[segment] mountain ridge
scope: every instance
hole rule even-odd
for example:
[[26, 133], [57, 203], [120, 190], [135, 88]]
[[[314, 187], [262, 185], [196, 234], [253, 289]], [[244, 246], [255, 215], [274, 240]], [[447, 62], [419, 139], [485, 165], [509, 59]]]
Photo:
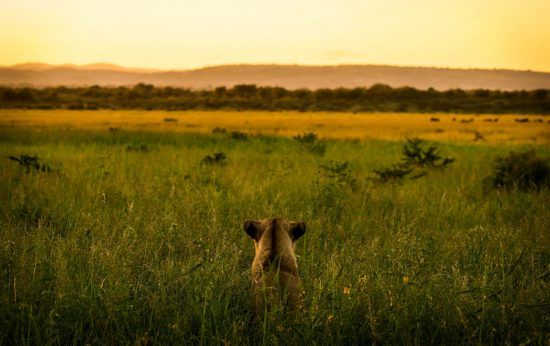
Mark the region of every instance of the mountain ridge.
[[183, 87], [194, 89], [210, 89], [221, 86], [231, 87], [238, 84], [255, 84], [259, 86], [276, 86], [292, 89], [346, 88], [369, 87], [375, 84], [386, 84], [393, 87], [413, 87], [419, 89], [433, 88], [438, 90], [457, 89], [527, 90], [540, 89], [550, 89], [550, 73], [527, 70], [442, 68], [438, 67], [377, 65], [294, 65], [262, 64], [245, 64], [217, 65], [185, 70], [169, 70], [138, 68], [131, 68], [109, 63], [97, 63], [85, 65], [76, 65], [70, 64], [52, 65], [34, 62], [0, 67], [0, 85], [41, 87], [60, 86], [125, 86], [143, 83], [161, 86]]

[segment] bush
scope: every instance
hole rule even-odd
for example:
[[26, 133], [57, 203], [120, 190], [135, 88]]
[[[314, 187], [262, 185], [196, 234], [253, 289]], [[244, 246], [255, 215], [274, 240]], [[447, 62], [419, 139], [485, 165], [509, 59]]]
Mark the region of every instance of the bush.
[[222, 165], [226, 163], [226, 154], [222, 152], [217, 152], [212, 155], [207, 155], [201, 159], [201, 164], [218, 165]]
[[26, 173], [32, 172], [32, 170], [40, 172], [49, 172], [52, 170], [48, 164], [40, 164], [38, 156], [33, 156], [24, 154], [19, 156], [20, 157], [9, 156], [9, 159], [18, 162], [20, 166], [24, 168]]
[[230, 134], [230, 139], [237, 140], [247, 140], [248, 138], [248, 136], [244, 133], [237, 131], [232, 131]]
[[402, 161], [391, 166], [373, 171], [377, 176], [377, 180], [382, 183], [389, 182], [399, 182], [406, 177], [410, 179], [416, 179], [427, 175], [425, 168], [444, 168], [454, 162], [454, 158], [443, 157], [439, 155], [437, 147], [431, 146], [426, 149], [422, 147], [423, 140], [419, 139], [411, 139], [407, 138], [407, 142], [403, 145], [402, 154]]
[[353, 177], [351, 169], [348, 161], [331, 161], [326, 164], [318, 165], [317, 194], [314, 204], [314, 211], [325, 215], [333, 222], [338, 222], [342, 216], [348, 202], [351, 194], [358, 189], [357, 180]]
[[293, 136], [293, 138], [301, 144], [303, 148], [312, 153], [319, 156], [323, 156], [326, 151], [326, 143], [319, 140], [317, 135], [312, 132], [308, 133], [305, 133], [301, 135]]
[[226, 134], [227, 132], [228, 131], [224, 128], [216, 127], [212, 130], [212, 134]]
[[293, 136], [294, 139], [299, 142], [303, 144], [311, 144], [315, 143], [318, 139], [318, 137], [315, 133], [311, 132], [309, 133], [305, 133], [301, 135]]
[[521, 153], [512, 152], [506, 157], [498, 157], [495, 161], [492, 175], [486, 178], [485, 182], [489, 187], [501, 189], [510, 189], [517, 188], [522, 190], [541, 189], [550, 185], [550, 167], [548, 163], [548, 159], [544, 159], [537, 156], [535, 152], [533, 150]]
[[423, 140], [416, 138], [411, 139], [407, 138], [407, 142], [404, 144], [402, 152], [403, 154], [403, 164], [410, 166], [415, 166], [422, 167], [426, 166], [433, 167], [444, 167], [452, 163], [455, 159], [441, 157], [438, 152], [438, 147], [432, 146], [426, 149], [422, 148]]
[[356, 180], [352, 176], [348, 161], [341, 162], [337, 161], [332, 161], [325, 165], [318, 165], [319, 172], [329, 184], [337, 185], [354, 190], [356, 186]]

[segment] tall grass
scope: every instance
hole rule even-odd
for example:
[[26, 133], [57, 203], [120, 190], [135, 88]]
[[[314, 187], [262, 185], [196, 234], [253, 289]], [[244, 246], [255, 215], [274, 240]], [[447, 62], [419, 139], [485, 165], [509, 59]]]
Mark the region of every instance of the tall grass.
[[[492, 159], [512, 149], [484, 144], [440, 144], [441, 153], [456, 159], [452, 166], [419, 179], [398, 184], [381, 184], [371, 180], [373, 170], [399, 161], [402, 143], [386, 141], [327, 141], [324, 157], [302, 150], [297, 140], [271, 137], [252, 137], [245, 141], [230, 140], [226, 135], [200, 135], [169, 133], [3, 129], [0, 137], [0, 344], [51, 344], [188, 343], [207, 344], [310, 343], [331, 344], [394, 343], [404, 344], [449, 343], [547, 343], [550, 336], [550, 281], [549, 192], [483, 191], [483, 178], [490, 172]], [[296, 317], [273, 315], [260, 322], [251, 317], [250, 268], [254, 248], [241, 228], [245, 219], [279, 216], [307, 222], [308, 231], [296, 246], [307, 309]], [[26, 172], [6, 156], [36, 155], [57, 170], [50, 172]], [[203, 165], [201, 159], [215, 152], [226, 153], [225, 165]], [[347, 161], [344, 179], [320, 167], [334, 167]], [[127, 146], [147, 146], [147, 151], [127, 151]], [[549, 157], [548, 147], [537, 147], [538, 154]]]

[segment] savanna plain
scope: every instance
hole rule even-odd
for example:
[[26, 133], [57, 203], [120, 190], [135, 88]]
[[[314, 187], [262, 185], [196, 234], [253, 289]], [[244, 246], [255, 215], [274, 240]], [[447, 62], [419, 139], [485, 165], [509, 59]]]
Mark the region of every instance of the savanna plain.
[[[550, 125], [544, 116], [490, 115], [261, 112], [216, 112], [1, 110], [0, 117], [0, 344], [9, 344], [357, 344], [547, 344], [550, 340], [550, 191], [546, 189], [495, 189], [488, 183], [496, 158], [515, 152], [533, 151], [541, 158], [550, 158]], [[254, 254], [253, 244], [241, 227], [245, 220], [276, 216], [307, 223], [307, 231], [295, 246], [304, 295], [304, 309], [293, 315], [274, 310], [261, 319], [253, 318], [250, 267]], [[417, 167], [409, 177], [382, 180], [377, 171], [400, 166], [406, 138], [424, 138], [423, 147], [436, 146], [438, 154], [455, 160], [442, 167]]]

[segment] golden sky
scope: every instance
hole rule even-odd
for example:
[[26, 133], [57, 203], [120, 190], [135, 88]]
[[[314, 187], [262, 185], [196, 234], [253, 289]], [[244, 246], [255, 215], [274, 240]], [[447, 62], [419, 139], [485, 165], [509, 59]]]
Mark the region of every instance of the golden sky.
[[511, 68], [550, 71], [550, 0], [268, 0], [0, 0], [0, 66], [25, 62], [68, 63], [81, 64], [107, 62], [134, 67], [171, 68], [177, 69], [222, 64], [246, 63], [323, 64], [386, 64], [449, 67]]

